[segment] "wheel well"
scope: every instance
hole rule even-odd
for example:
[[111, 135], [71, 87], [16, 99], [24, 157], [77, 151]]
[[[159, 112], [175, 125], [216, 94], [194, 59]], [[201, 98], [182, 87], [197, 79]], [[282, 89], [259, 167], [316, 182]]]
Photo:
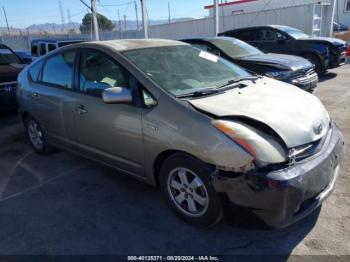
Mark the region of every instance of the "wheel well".
[[24, 123], [29, 115], [29, 113], [27, 112], [23, 112], [22, 115], [22, 119]]
[[185, 152], [177, 150], [167, 150], [165, 151], [164, 151], [159, 154], [154, 162], [153, 167], [154, 173], [154, 177], [156, 185], [159, 186], [159, 178], [161, 166], [162, 164], [167, 158], [176, 153], [185, 153]]
[[321, 59], [319, 55], [317, 53], [311, 52], [305, 52], [299, 55], [303, 57], [306, 56], [312, 56], [318, 59], [321, 64]]

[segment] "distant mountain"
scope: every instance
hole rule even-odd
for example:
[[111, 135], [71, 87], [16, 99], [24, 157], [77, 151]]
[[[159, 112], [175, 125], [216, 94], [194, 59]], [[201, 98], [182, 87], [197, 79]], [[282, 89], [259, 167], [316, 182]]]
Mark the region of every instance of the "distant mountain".
[[74, 30], [79, 31], [80, 24], [78, 23], [68, 23], [62, 24], [50, 23], [47, 23], [43, 24], [35, 24], [31, 25], [24, 30], [29, 30], [29, 32], [40, 32], [57, 33], [66, 32], [70, 30]]
[[[128, 30], [136, 30], [137, 28], [137, 22], [134, 20], [126, 20], [127, 31]], [[149, 20], [149, 25], [167, 24], [168, 22], [168, 20]], [[171, 23], [186, 21], [192, 20], [195, 18], [178, 18], [174, 19], [171, 19]], [[124, 20], [122, 20], [121, 19], [120, 24], [123, 31], [125, 29], [125, 25]], [[119, 28], [119, 21], [115, 21], [115, 19], [113, 22], [116, 26], [116, 28]], [[141, 30], [142, 25], [142, 21], [139, 21], [139, 27]]]
[[[54, 23], [34, 24], [29, 26], [26, 28], [16, 28], [10, 27], [11, 34], [27, 34], [28, 29], [30, 33], [46, 33], [50, 34], [57, 33], [66, 33], [70, 30], [74, 30], [78, 33], [80, 32], [79, 27], [80, 29], [80, 23], [73, 22], [71, 23], [60, 24]], [[137, 28], [137, 22], [134, 20], [126, 20], [126, 30], [136, 30]], [[169, 20], [149, 20], [149, 25], [167, 24]], [[177, 18], [175, 19], [171, 19], [171, 23], [193, 20], [193, 18]], [[0, 34], [7, 34], [8, 32], [7, 27], [0, 27]], [[123, 32], [125, 29], [125, 24], [124, 20], [121, 20], [120, 23]], [[115, 25], [116, 31], [119, 27], [119, 21], [112, 21]], [[139, 21], [139, 29], [142, 30], [142, 21]]]

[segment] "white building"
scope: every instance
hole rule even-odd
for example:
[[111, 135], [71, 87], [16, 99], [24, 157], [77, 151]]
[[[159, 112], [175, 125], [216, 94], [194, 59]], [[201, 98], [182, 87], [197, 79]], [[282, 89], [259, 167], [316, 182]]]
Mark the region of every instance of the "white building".
[[335, 21], [341, 24], [348, 26], [350, 26], [350, 0], [338, 0], [336, 4], [335, 19]]

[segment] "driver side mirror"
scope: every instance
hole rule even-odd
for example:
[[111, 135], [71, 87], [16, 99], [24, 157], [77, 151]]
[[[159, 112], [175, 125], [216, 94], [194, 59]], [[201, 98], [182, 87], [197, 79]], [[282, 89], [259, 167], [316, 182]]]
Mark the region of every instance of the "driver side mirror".
[[111, 87], [113, 88], [108, 88], [103, 91], [102, 94], [102, 98], [104, 103], [109, 104], [113, 104], [132, 103], [133, 100], [131, 91], [129, 88], [119, 87]]
[[286, 39], [277, 39], [277, 43], [280, 44], [285, 44], [287, 42]]

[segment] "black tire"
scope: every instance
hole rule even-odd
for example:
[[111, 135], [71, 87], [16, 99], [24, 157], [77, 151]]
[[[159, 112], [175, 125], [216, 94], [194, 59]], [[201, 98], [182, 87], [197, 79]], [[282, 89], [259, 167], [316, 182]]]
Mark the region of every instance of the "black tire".
[[[162, 164], [160, 172], [160, 182], [161, 190], [165, 197], [169, 206], [178, 216], [187, 222], [198, 226], [207, 227], [217, 224], [223, 218], [223, 212], [221, 200], [210, 181], [210, 175], [214, 170], [214, 169], [201, 161], [189, 155], [182, 153], [176, 153], [165, 160]], [[190, 196], [183, 201], [183, 207], [176, 203], [174, 195], [175, 189], [170, 186], [172, 180], [176, 173], [174, 170], [181, 169], [181, 170], [186, 169], [189, 176], [193, 176], [193, 178], [200, 178], [196, 180], [202, 182], [201, 186], [193, 189], [193, 179], [191, 185], [184, 190], [191, 190]], [[200, 211], [201, 207], [203, 210], [197, 214], [185, 214], [191, 211], [185, 211], [186, 207], [189, 208], [191, 200]], [[195, 201], [199, 193], [201, 194], [206, 204], [202, 206]], [[180, 190], [176, 193], [181, 194]], [[198, 192], [191, 191], [193, 190]]]
[[325, 74], [325, 69], [324, 69], [320, 60], [316, 55], [312, 54], [304, 54], [303, 57], [311, 62], [314, 66], [316, 73], [321, 76]]
[[[26, 133], [30, 143], [35, 152], [42, 155], [47, 155], [55, 151], [55, 149], [48, 144], [43, 131], [42, 130], [39, 123], [33, 118], [31, 116], [27, 116], [25, 120], [25, 123]], [[41, 133], [40, 140], [41, 138], [41, 146], [37, 143], [35, 143], [34, 139], [31, 133], [31, 128], [33, 128], [33, 125], [37, 127], [37, 131]]]

